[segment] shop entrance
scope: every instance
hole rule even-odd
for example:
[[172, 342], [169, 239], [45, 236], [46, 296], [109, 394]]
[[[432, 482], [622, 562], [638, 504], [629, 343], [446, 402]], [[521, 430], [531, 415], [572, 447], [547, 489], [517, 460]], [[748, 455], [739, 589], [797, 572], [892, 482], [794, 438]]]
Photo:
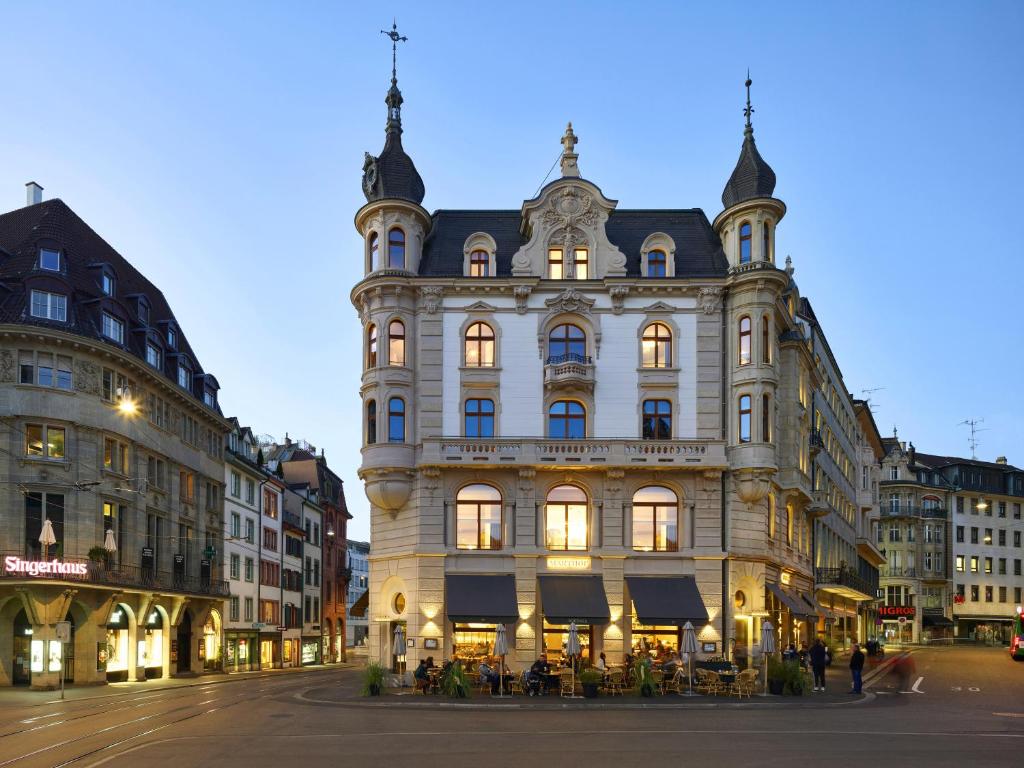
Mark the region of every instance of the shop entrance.
[[13, 652], [12, 681], [14, 685], [29, 685], [31, 681], [31, 650], [32, 628], [27, 619], [25, 611], [21, 610], [14, 619], [13, 628]]
[[130, 627], [131, 622], [129, 608], [123, 604], [118, 604], [111, 613], [106, 625], [106, 641], [105, 645], [106, 665], [106, 677], [109, 682], [116, 682], [127, 681], [129, 674]]
[[176, 670], [178, 674], [191, 672], [192, 617], [190, 611], [186, 608], [177, 629], [177, 657]]

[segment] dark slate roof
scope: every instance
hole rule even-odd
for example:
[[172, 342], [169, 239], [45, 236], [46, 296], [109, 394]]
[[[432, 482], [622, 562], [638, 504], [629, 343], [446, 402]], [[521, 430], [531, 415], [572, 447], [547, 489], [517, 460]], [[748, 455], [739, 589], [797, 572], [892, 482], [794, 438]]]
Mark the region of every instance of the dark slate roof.
[[1018, 472], [1023, 470], [1013, 465], [996, 463], [967, 458], [937, 455], [915, 452], [916, 463], [928, 468], [937, 469], [958, 465], [964, 465], [981, 469], [988, 469], [1006, 472]]
[[744, 138], [739, 159], [733, 172], [722, 193], [722, 202], [725, 209], [746, 200], [758, 198], [771, 198], [776, 184], [776, 174], [758, 153], [752, 130], [748, 125]]
[[[676, 244], [675, 276], [685, 278], [710, 277], [725, 277], [728, 265], [720, 241], [703, 211], [699, 209], [671, 209], [667, 210], [614, 210], [606, 223], [607, 236], [626, 256], [627, 277], [640, 277], [640, 250], [646, 238], [657, 232], [666, 233]], [[468, 237], [477, 232], [484, 232], [492, 236], [497, 246], [496, 261], [496, 277], [508, 277], [512, 275], [511, 258], [527, 240], [520, 234], [521, 216], [519, 210], [440, 210], [433, 213], [431, 230], [425, 242], [419, 274], [423, 276], [450, 277], [462, 276], [464, 259], [463, 248]]]
[[[0, 215], [0, 323], [14, 323], [54, 328], [118, 346], [101, 334], [100, 300], [112, 302], [126, 320], [124, 349], [145, 362], [146, 334], [137, 332], [144, 327], [138, 319], [136, 296], [145, 296], [149, 305], [149, 329], [165, 340], [166, 323], [172, 323], [177, 335], [177, 346], [173, 351], [163, 344], [164, 375], [173, 383], [177, 383], [175, 352], [187, 355], [196, 379], [206, 380], [216, 389], [216, 380], [204, 372], [162, 292], [146, 278], [60, 199], [52, 199]], [[67, 322], [55, 322], [32, 317], [29, 312], [26, 280], [46, 281], [42, 289], [68, 293]], [[58, 247], [62, 251], [64, 269], [60, 274], [37, 269], [39, 242]], [[116, 279], [116, 295], [112, 300], [101, 293], [99, 264], [109, 266]], [[202, 384], [195, 384], [192, 394], [202, 403]]]
[[389, 130], [383, 151], [377, 158], [377, 181], [368, 191], [364, 186], [364, 194], [369, 202], [385, 199], [400, 199], [420, 204], [425, 196], [425, 186], [412, 160], [404, 150], [401, 140], [400, 130]]

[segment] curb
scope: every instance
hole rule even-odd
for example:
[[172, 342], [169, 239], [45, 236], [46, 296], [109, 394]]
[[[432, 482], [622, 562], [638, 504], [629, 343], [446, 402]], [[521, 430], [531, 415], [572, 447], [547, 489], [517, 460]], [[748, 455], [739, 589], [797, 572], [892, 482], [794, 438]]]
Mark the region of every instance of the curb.
[[887, 655], [882, 662], [872, 669], [868, 674], [863, 677], [862, 685], [867, 686], [872, 684], [878, 679], [888, 672], [898, 661], [911, 655], [915, 651], [911, 650], [902, 650], [891, 655]]

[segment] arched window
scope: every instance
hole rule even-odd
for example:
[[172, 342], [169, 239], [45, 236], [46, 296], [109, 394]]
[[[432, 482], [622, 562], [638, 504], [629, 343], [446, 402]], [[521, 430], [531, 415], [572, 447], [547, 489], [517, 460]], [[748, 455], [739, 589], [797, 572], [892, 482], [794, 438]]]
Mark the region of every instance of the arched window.
[[771, 492], [768, 496], [768, 533], [769, 539], [774, 539], [776, 532], [776, 521], [777, 511], [775, 495]]
[[470, 255], [470, 270], [469, 275], [472, 277], [485, 277], [489, 276], [490, 259], [488, 252], [481, 250], [475, 250]]
[[588, 262], [588, 250], [583, 248], [574, 249], [573, 268], [573, 278], [579, 280], [587, 280], [589, 275]]
[[752, 232], [751, 224], [748, 222], [743, 222], [740, 227], [739, 248], [740, 264], [751, 263]]
[[751, 364], [751, 320], [747, 315], [739, 319], [738, 352], [738, 364], [742, 366]]
[[569, 324], [562, 324], [555, 327], [549, 334], [549, 356], [547, 362], [551, 364], [571, 361], [584, 363], [589, 362], [586, 356], [586, 337], [584, 331], [577, 326]]
[[667, 257], [665, 252], [661, 250], [651, 250], [647, 256], [647, 277], [658, 278], [667, 276]]
[[768, 443], [771, 442], [771, 426], [772, 422], [771, 401], [770, 395], [764, 394], [762, 397], [762, 420], [761, 431], [762, 442]]
[[545, 507], [545, 538], [547, 548], [553, 550], [586, 550], [588, 546], [588, 500], [586, 494], [578, 487], [566, 485], [554, 487], [548, 494]]
[[786, 503], [786, 543], [791, 546], [793, 542], [793, 534], [794, 512], [792, 503]]
[[644, 439], [667, 440], [672, 438], [672, 403], [668, 400], [652, 399], [643, 401], [643, 413], [642, 434]]
[[563, 279], [564, 274], [563, 271], [564, 264], [563, 257], [563, 249], [553, 248], [548, 250], [548, 279]]
[[405, 442], [405, 403], [400, 397], [391, 397], [388, 402], [388, 427], [389, 431], [388, 438], [389, 442]]
[[769, 317], [766, 315], [762, 317], [762, 330], [761, 337], [762, 351], [762, 362], [765, 364], [771, 364], [772, 360], [772, 348], [770, 332], [770, 324]]
[[366, 405], [366, 444], [371, 445], [377, 443], [377, 409], [375, 400], [370, 399]]
[[367, 331], [367, 351], [366, 362], [367, 368], [375, 368], [377, 365], [377, 329], [375, 324], [369, 324]]
[[502, 498], [500, 492], [492, 486], [484, 484], [474, 484], [463, 487], [457, 494], [456, 507], [456, 545], [458, 549], [477, 550], [496, 550], [502, 548]]
[[642, 368], [664, 368], [671, 367], [672, 361], [671, 348], [672, 336], [670, 328], [662, 323], [652, 323], [645, 328], [642, 338]]
[[739, 442], [746, 443], [751, 441], [751, 395], [741, 395], [738, 402], [738, 409], [739, 425], [738, 434]]
[[394, 366], [401, 366], [405, 365], [405, 328], [403, 323], [399, 320], [393, 320], [389, 325], [388, 333], [389, 337], [389, 365]]
[[640, 551], [678, 551], [678, 500], [676, 494], [668, 488], [657, 486], [649, 486], [640, 489], [634, 494], [632, 504], [633, 549]]
[[405, 235], [403, 230], [397, 227], [391, 229], [388, 234], [388, 266], [392, 269], [405, 269]]
[[766, 220], [763, 224], [763, 243], [762, 241], [763, 252], [762, 259], [767, 262], [773, 262], [770, 249], [770, 225]]
[[495, 337], [492, 328], [485, 323], [480, 322], [471, 324], [465, 334], [465, 366], [470, 367], [494, 367], [494, 349]]
[[370, 257], [371, 271], [375, 271], [381, 268], [379, 260], [379, 237], [376, 231], [370, 233], [368, 246]]
[[586, 435], [586, 412], [584, 407], [580, 402], [569, 400], [560, 400], [552, 404], [549, 410], [549, 423], [548, 436], [553, 439], [583, 439]]
[[489, 438], [494, 436], [494, 401], [490, 399], [482, 399], [472, 398], [465, 401], [464, 436], [470, 438]]

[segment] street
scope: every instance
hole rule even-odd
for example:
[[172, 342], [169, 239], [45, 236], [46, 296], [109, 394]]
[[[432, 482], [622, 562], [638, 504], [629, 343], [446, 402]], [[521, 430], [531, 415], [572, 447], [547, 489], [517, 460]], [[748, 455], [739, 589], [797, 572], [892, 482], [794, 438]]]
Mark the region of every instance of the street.
[[72, 698], [64, 702], [16, 704], [16, 692], [6, 693], [0, 715], [0, 766], [118, 765], [144, 760], [151, 764], [281, 766], [300, 760], [309, 765], [365, 765], [379, 755], [423, 766], [521, 765], [532, 758], [570, 766], [627, 766], [667, 759], [745, 765], [792, 765], [795, 760], [848, 764], [906, 759], [929, 765], [1010, 765], [1024, 745], [1024, 664], [1011, 662], [1003, 649], [972, 648], [934, 648], [915, 652], [916, 672], [911, 681], [917, 692], [901, 693], [889, 677], [872, 682], [867, 699], [839, 698], [848, 683], [843, 667], [830, 670], [828, 703], [811, 695], [739, 705], [734, 701], [704, 697], [685, 707], [671, 705], [680, 699], [654, 700], [655, 708], [638, 709], [636, 699], [575, 702], [568, 708], [558, 699], [533, 707], [519, 699], [496, 703], [484, 697], [463, 707], [445, 699], [429, 700], [390, 696], [371, 701], [354, 697], [359, 675], [358, 670], [319, 670], [253, 676], [152, 692], [135, 690], [111, 697], [109, 688], [75, 691], [94, 698]]

